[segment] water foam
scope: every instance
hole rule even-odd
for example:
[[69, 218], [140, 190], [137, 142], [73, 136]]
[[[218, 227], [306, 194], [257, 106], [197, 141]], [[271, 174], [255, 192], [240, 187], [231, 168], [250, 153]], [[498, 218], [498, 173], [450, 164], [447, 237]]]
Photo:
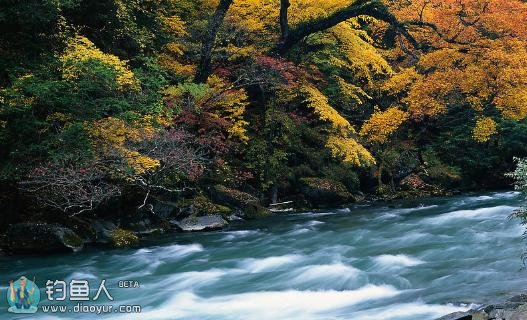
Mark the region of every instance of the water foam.
[[228, 273], [228, 270], [216, 269], [211, 269], [204, 271], [192, 271], [180, 273], [173, 275], [171, 275], [164, 279], [162, 283], [160, 284], [162, 288], [170, 288], [171, 291], [176, 289], [180, 290], [184, 290], [190, 287], [193, 288], [197, 288], [215, 282]]
[[226, 319], [307, 319], [317, 317], [317, 314], [323, 312], [327, 313], [348, 306], [371, 300], [393, 297], [400, 292], [390, 286], [379, 286], [369, 285], [356, 290], [338, 291], [296, 291], [298, 290], [253, 292], [206, 298], [200, 297], [190, 292], [183, 292], [176, 295], [169, 301], [158, 308], [150, 311], [145, 311], [139, 315], [126, 315], [126, 319], [169, 319], [189, 317], [195, 318]]
[[361, 271], [351, 266], [346, 265], [342, 263], [334, 263], [336, 264], [314, 265], [308, 266], [300, 268], [294, 271], [298, 275], [293, 278], [289, 283], [297, 284], [315, 281], [324, 280], [324, 282], [332, 281], [336, 281], [343, 282], [350, 279], [357, 277]]
[[287, 235], [292, 236], [304, 234], [310, 232], [314, 230], [306, 228], [305, 228], [301, 228], [292, 231], [288, 233], [287, 234]]
[[431, 209], [436, 208], [439, 206], [437, 205], [431, 205], [425, 206], [426, 205], [421, 205], [416, 207], [410, 208], [406, 208], [398, 210], [403, 214], [409, 213], [417, 211], [422, 211]]
[[424, 220], [425, 222], [434, 224], [447, 222], [447, 221], [455, 219], [471, 219], [486, 218], [494, 216], [498, 216], [501, 218], [505, 217], [511, 213], [518, 208], [516, 207], [501, 205], [502, 206], [489, 207], [470, 210], [461, 210], [449, 212], [436, 217], [429, 218]]
[[235, 231], [225, 232], [226, 236], [222, 239], [225, 240], [232, 240], [245, 237], [254, 235], [259, 234], [259, 231], [255, 230], [239, 230]]
[[204, 247], [200, 244], [180, 245], [174, 245], [167, 246], [161, 247], [143, 248], [136, 251], [133, 255], [136, 256], [152, 256], [173, 258], [186, 256], [190, 254], [204, 251]]
[[190, 255], [204, 251], [203, 245], [198, 244], [192, 244], [188, 245], [175, 245], [159, 247], [145, 248], [140, 249], [133, 253], [132, 255], [124, 257], [128, 262], [127, 267], [135, 266], [141, 269], [141, 272], [135, 276], [138, 276], [148, 274], [165, 262], [170, 261], [176, 261], [185, 258]]
[[395, 255], [385, 254], [373, 258], [375, 263], [383, 267], [410, 267], [419, 265], [424, 263], [424, 261], [407, 255], [401, 254]]
[[274, 270], [285, 265], [294, 263], [303, 259], [301, 255], [292, 254], [289, 255], [270, 257], [260, 259], [256, 259], [252, 258], [246, 259], [240, 263], [240, 267], [252, 273], [255, 273]]

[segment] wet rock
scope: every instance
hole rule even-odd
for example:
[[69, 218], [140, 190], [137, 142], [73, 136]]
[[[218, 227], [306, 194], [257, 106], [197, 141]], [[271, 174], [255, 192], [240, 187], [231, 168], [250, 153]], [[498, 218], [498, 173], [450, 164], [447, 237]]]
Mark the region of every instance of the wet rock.
[[472, 320], [488, 320], [490, 319], [488, 314], [485, 312], [478, 312], [474, 314], [473, 313]]
[[176, 214], [177, 204], [172, 202], [166, 201], [155, 201], [152, 207], [152, 210], [158, 217], [163, 218], [168, 218]]
[[153, 229], [149, 229], [136, 232], [137, 235], [141, 238], [148, 238], [153, 236], [157, 236], [161, 235], [165, 233], [165, 229], [163, 228], [151, 228]]
[[294, 210], [294, 202], [292, 201], [283, 201], [285, 202], [273, 203], [269, 205], [269, 210], [274, 213], [280, 213], [293, 212]]
[[302, 178], [300, 180], [302, 193], [311, 204], [312, 206], [317, 207], [333, 206], [336, 205], [354, 201], [353, 197], [342, 183], [334, 180], [318, 178]]
[[522, 304], [523, 303], [527, 303], [527, 294], [521, 294], [514, 296], [506, 300], [509, 302], [518, 303]]
[[354, 200], [354, 202], [362, 203], [363, 202], [366, 200], [366, 195], [363, 193], [359, 191], [359, 192], [353, 194], [352, 196]]
[[219, 215], [208, 215], [204, 216], [194, 216], [188, 217], [180, 221], [174, 220], [171, 222], [183, 231], [191, 232], [198, 231], [204, 231], [221, 229], [227, 226], [228, 222]]
[[235, 214], [249, 219], [261, 217], [269, 215], [271, 213], [269, 209], [263, 207], [259, 199], [251, 194], [234, 189], [229, 188], [218, 184], [211, 189], [211, 196], [216, 202], [228, 205], [236, 209]]
[[112, 241], [112, 232], [117, 229], [117, 226], [112, 222], [104, 220], [97, 220], [92, 222], [92, 229], [94, 230], [95, 236], [94, 243], [105, 244], [110, 244]]
[[510, 316], [510, 320], [523, 320], [527, 319], [527, 304], [525, 304], [520, 306], [515, 310], [514, 310]]
[[37, 223], [21, 223], [8, 226], [6, 233], [6, 243], [8, 251], [13, 254], [24, 253], [58, 253], [71, 252], [79, 250], [83, 247], [84, 241], [74, 232], [71, 229], [63, 227], [57, 224]]
[[512, 297], [504, 302], [499, 302], [482, 306], [474, 310], [470, 310], [466, 312], [458, 312], [447, 315], [437, 319], [438, 320], [512, 320], [527, 320], [527, 295], [523, 294]]
[[469, 312], [454, 312], [454, 313], [441, 317], [435, 320], [472, 320], [472, 314]]

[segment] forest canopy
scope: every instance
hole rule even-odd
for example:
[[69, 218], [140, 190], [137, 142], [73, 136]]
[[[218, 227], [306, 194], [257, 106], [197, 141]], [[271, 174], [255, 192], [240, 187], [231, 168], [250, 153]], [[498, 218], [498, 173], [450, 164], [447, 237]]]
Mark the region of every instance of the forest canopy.
[[508, 183], [504, 175], [514, 167], [513, 158], [527, 156], [527, 3], [519, 0], [352, 0], [348, 1], [282, 0], [114, 0], [102, 1], [68, 0], [18, 1], [10, 0], [0, 3], [0, 180], [6, 189], [36, 199], [36, 208], [75, 215], [124, 198], [138, 209], [158, 199], [177, 199], [205, 193], [215, 184], [248, 191], [270, 202], [301, 192], [306, 180], [315, 178], [344, 186], [347, 191], [395, 194], [411, 174], [418, 175], [428, 184], [443, 190], [482, 187], [499, 187]]

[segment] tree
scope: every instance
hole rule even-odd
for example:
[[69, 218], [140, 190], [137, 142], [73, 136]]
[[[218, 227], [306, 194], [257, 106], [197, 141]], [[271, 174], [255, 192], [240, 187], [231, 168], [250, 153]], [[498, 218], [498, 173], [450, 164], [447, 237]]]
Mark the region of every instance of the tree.
[[212, 56], [217, 35], [219, 29], [223, 23], [226, 14], [233, 1], [234, 0], [220, 0], [220, 1], [214, 13], [209, 20], [206, 33], [203, 38], [200, 58], [194, 79], [194, 83], [206, 83], [212, 69]]

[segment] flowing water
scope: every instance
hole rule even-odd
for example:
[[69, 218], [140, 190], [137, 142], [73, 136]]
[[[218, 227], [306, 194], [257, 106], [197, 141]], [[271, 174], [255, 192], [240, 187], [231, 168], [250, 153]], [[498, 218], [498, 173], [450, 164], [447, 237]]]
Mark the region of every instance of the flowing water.
[[[93, 297], [102, 279], [106, 279], [108, 290], [114, 299], [112, 305], [141, 305], [141, 313], [129, 314], [112, 313], [104, 315], [62, 313], [46, 314], [42, 311], [27, 317], [31, 319], [73, 318], [163, 319], [410, 319], [425, 320], [509, 296], [527, 290], [527, 279], [520, 256], [527, 244], [522, 235], [524, 230], [517, 221], [506, 218], [524, 202], [517, 192], [502, 192], [483, 195], [397, 202], [390, 206], [361, 206], [315, 213], [286, 214], [255, 221], [233, 223], [229, 230], [218, 232], [176, 234], [161, 242], [143, 248], [105, 251], [88, 250], [77, 254], [42, 257], [0, 257], [1, 293], [6, 292], [8, 279], [14, 279], [23, 274], [31, 279], [36, 277], [44, 301], [46, 296], [43, 288], [47, 279], [56, 280], [87, 279], [90, 283]], [[22, 315], [8, 315], [6, 299], [2, 297], [0, 318], [26, 318]], [[118, 280], [134, 280], [139, 282], [140, 288], [118, 288]], [[96, 302], [90, 301], [84, 304], [107, 303], [104, 298]], [[52, 303], [46, 300], [41, 305]]]

